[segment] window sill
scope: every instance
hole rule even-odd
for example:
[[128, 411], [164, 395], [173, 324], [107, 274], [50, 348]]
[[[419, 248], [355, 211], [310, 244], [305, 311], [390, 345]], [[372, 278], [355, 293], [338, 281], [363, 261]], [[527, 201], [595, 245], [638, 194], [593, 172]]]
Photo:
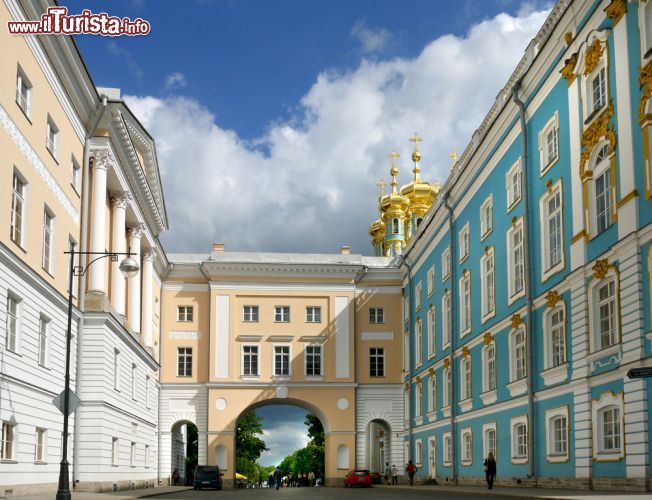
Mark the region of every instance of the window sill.
[[481, 236], [481, 237], [480, 241], [483, 242], [493, 231], [493, 227], [491, 227], [491, 228], [484, 232]]
[[2, 459], [1, 461], [0, 459], [0, 463], [5, 464], [17, 464], [18, 462], [17, 460], [9, 459]]
[[485, 406], [496, 402], [497, 400], [497, 391], [495, 388], [494, 390], [483, 392], [480, 396]]
[[48, 151], [50, 155], [57, 165], [59, 164], [59, 162], [56, 155], [56, 151], [52, 151], [49, 147], [46, 146], [46, 150]]
[[568, 454], [561, 454], [557, 455], [547, 455], [545, 460], [549, 463], [564, 463], [569, 461], [569, 459]]
[[624, 453], [621, 449], [617, 451], [599, 451], [593, 456], [594, 461], [605, 462], [613, 462], [620, 461], [624, 459]]
[[442, 408], [442, 413], [444, 417], [449, 417], [451, 409], [450, 410], [450, 405], [448, 405]]
[[34, 465], [47, 465], [48, 463], [44, 461], [34, 461]]
[[468, 398], [458, 402], [458, 403], [460, 410], [460, 411], [465, 412], [470, 411], [473, 407], [473, 402], [472, 398]]
[[524, 464], [528, 463], [528, 458], [526, 457], [514, 457], [511, 459], [511, 463], [514, 464]]
[[423, 423], [423, 418], [422, 416], [418, 416], [413, 419], [414, 421], [414, 425], [417, 426], [421, 426]]
[[256, 320], [243, 320], [243, 323], [257, 323], [260, 321]]
[[525, 393], [527, 390], [527, 377], [514, 381], [508, 384], [507, 387], [510, 393], [510, 396], [514, 397], [521, 394]]
[[606, 100], [605, 102], [602, 106], [598, 108], [593, 110], [588, 116], [584, 122], [584, 125], [586, 129], [590, 124], [602, 111], [604, 109], [608, 106]]
[[521, 196], [520, 196], [510, 204], [507, 208], [507, 213], [509, 213], [518, 205], [521, 200]]
[[525, 286], [522, 290], [508, 297], [508, 305], [511, 305], [519, 299], [525, 296]]
[[554, 165], [558, 162], [559, 158], [559, 154], [557, 154], [557, 155], [553, 160], [548, 162], [544, 167], [540, 169], [540, 178], [547, 174]]
[[305, 375], [305, 379], [308, 381], [323, 381], [324, 378], [323, 375]]
[[272, 380], [279, 381], [288, 381], [291, 379], [291, 375], [272, 375]]
[[461, 465], [465, 467], [472, 466], [472, 461], [462, 460], [461, 463]]
[[14, 244], [17, 249], [21, 251], [25, 254], [27, 254], [27, 250], [23, 247], [21, 242], [18, 242], [10, 238], [10, 241]]
[[319, 321], [312, 321], [306, 320], [305, 323], [310, 324], [320, 324], [323, 322]]
[[254, 381], [259, 380], [260, 376], [258, 375], [241, 375], [240, 378], [241, 380], [248, 381]]
[[600, 359], [600, 358], [619, 353], [621, 348], [620, 342], [614, 345], [591, 352], [590, 354], [585, 357], [590, 362]]
[[568, 376], [568, 362], [563, 364], [555, 367], [545, 369], [544, 371], [540, 372], [540, 374], [544, 382], [544, 385], [548, 386], [557, 384], [566, 380]]
[[428, 420], [431, 422], [437, 420], [437, 411], [436, 409], [427, 413]]
[[76, 195], [79, 197], [81, 196], [78, 188], [74, 183], [70, 183], [71, 186]]
[[485, 315], [481, 317], [481, 323], [484, 323], [489, 320], [495, 317], [496, 314], [495, 309], [495, 303], [494, 305], [494, 309]]
[[546, 270], [542, 270], [542, 277], [541, 279], [542, 283], [546, 281], [556, 274], [565, 269], [565, 260], [562, 254], [562, 260], [554, 266]]
[[467, 327], [466, 329], [460, 332], [460, 338], [463, 338], [471, 333], [472, 329], [471, 327]]

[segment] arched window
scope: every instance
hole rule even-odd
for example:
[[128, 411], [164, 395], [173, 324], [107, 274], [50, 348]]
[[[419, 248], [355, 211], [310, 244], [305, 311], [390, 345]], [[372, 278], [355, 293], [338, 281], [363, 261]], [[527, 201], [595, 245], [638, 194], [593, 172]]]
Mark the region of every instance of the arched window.
[[625, 454], [624, 429], [624, 423], [623, 419], [624, 405], [623, 392], [615, 394], [612, 391], [602, 393], [599, 399], [592, 401], [591, 406], [593, 449], [593, 459], [599, 461], [603, 460], [608, 461], [617, 460], [623, 458]]
[[465, 400], [472, 397], [472, 379], [471, 360], [470, 356], [468, 356], [462, 360], [461, 365], [461, 400]]
[[392, 221], [392, 234], [400, 234], [400, 226], [399, 219], [397, 218], [393, 218]]
[[593, 170], [594, 208], [593, 215], [594, 213], [595, 235], [600, 234], [612, 225], [613, 205], [612, 195], [613, 190], [612, 181], [612, 174], [610, 166], [609, 149], [609, 145], [603, 145], [598, 151], [595, 156]]

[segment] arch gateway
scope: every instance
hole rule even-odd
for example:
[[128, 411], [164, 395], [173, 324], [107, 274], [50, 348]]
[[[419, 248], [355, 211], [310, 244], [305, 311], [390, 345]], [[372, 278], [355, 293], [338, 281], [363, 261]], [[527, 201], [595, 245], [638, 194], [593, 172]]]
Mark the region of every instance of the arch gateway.
[[402, 356], [401, 280], [397, 258], [351, 256], [345, 246], [341, 254], [278, 254], [225, 252], [222, 245], [215, 245], [209, 255], [168, 255], [172, 268], [162, 284], [161, 313], [161, 478], [168, 481], [174, 467], [173, 444], [178, 423], [188, 421], [197, 425], [199, 464], [218, 464], [224, 471], [225, 487], [234, 484], [235, 434], [238, 418], [248, 409], [275, 403], [295, 404], [317, 415], [325, 429], [325, 482], [338, 483], [352, 466], [377, 470], [381, 447], [385, 459], [403, 468], [404, 411], [403, 407]]

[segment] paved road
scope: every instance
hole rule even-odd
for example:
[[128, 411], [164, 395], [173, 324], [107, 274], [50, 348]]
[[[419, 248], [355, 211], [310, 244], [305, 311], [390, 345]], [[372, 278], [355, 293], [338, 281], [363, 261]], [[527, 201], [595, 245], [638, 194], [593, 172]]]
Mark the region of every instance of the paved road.
[[349, 489], [331, 487], [333, 488], [282, 488], [278, 490], [265, 488], [261, 489], [242, 489], [238, 490], [228, 489], [221, 491], [208, 490], [196, 491], [190, 490], [182, 492], [156, 496], [155, 498], [170, 500], [183, 499], [219, 499], [232, 500], [297, 499], [321, 500], [332, 499], [342, 500], [351, 499], [361, 500], [368, 499], [376, 500], [381, 499], [413, 499], [418, 500], [428, 498], [435, 498], [461, 500], [485, 498], [505, 499], [499, 495], [484, 496], [452, 493], [452, 492], [439, 493], [418, 488], [413, 491], [402, 489], [381, 488]]

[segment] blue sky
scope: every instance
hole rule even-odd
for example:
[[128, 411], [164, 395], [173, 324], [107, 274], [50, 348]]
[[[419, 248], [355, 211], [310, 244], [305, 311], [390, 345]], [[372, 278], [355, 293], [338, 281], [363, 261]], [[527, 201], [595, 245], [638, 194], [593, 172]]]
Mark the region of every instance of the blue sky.
[[258, 416], [263, 418], [263, 434], [262, 438], [270, 449], [262, 454], [258, 462], [265, 466], [277, 465], [287, 456], [299, 449], [305, 447], [308, 441], [307, 429], [304, 423], [308, 410], [292, 405], [271, 405], [256, 409]]
[[377, 181], [388, 178], [388, 152], [395, 146], [401, 153], [399, 183], [410, 182], [409, 138], [416, 130], [424, 137], [422, 169], [424, 179], [444, 181], [450, 167], [449, 152], [455, 149], [461, 152], [544, 20], [549, 6], [547, 1], [491, 0], [442, 1], [426, 0], [197, 0], [182, 2], [144, 0], [104, 1], [60, 0], [73, 14], [85, 8], [120, 16], [141, 17], [152, 23], [151, 35], [140, 37], [81, 36], [76, 39], [96, 85], [121, 88], [127, 102], [156, 139], [171, 229], [161, 238], [168, 252], [208, 252], [213, 241], [225, 242], [227, 250], [337, 253], [341, 245], [350, 245], [355, 253], [372, 253], [367, 232], [368, 226], [377, 216]]

